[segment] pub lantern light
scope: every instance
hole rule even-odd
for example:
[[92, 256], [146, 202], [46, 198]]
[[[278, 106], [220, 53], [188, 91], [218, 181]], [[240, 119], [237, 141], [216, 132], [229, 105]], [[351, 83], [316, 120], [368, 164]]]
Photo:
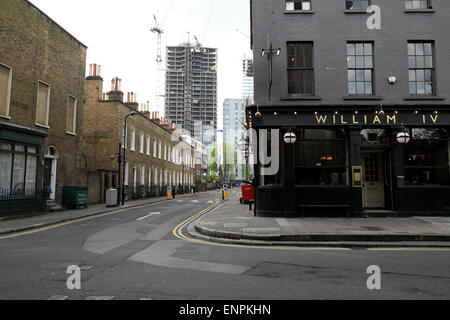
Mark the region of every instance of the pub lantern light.
[[291, 132], [289, 132], [284, 135], [284, 141], [285, 143], [290, 145], [295, 144], [296, 140], [296, 136], [295, 133]]
[[405, 130], [403, 130], [397, 134], [397, 142], [400, 144], [408, 144], [410, 141], [410, 134]]

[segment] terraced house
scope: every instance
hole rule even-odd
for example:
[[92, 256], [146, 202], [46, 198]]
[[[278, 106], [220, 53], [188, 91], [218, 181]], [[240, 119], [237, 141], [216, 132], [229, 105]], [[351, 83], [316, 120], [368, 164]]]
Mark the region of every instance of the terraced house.
[[[104, 93], [103, 79], [97, 65], [93, 65], [90, 69], [90, 74], [86, 79], [86, 96], [85, 109], [83, 115], [84, 128], [83, 133], [83, 149], [85, 153], [88, 167], [89, 193], [89, 202], [94, 203], [105, 202], [106, 190], [112, 187], [119, 190], [119, 195], [123, 194], [121, 185], [125, 186], [125, 200], [146, 198], [166, 195], [168, 187], [176, 186], [176, 193], [188, 193], [195, 184], [194, 176], [195, 154], [194, 146], [175, 132], [171, 125], [165, 124], [162, 118], [157, 119], [154, 112], [149, 112], [149, 106], [138, 105], [135, 93], [127, 93], [126, 100], [121, 88], [122, 80], [118, 78], [112, 79], [110, 91]], [[122, 160], [125, 152], [125, 161]]]
[[247, 123], [260, 134], [266, 130], [277, 133], [265, 142], [270, 150], [271, 141], [278, 141], [278, 150], [272, 149], [272, 154], [279, 153], [280, 165], [276, 173], [261, 173], [261, 168], [271, 166], [260, 158], [256, 167], [256, 213], [261, 216], [294, 216], [324, 213], [346, 214], [350, 216], [396, 214], [450, 214], [450, 156], [449, 152], [450, 108], [450, 40], [448, 36], [450, 8], [449, 0], [251, 0], [252, 44], [254, 54], [255, 104], [247, 108]]
[[80, 135], [82, 123], [82, 106], [84, 99], [84, 82], [87, 47], [77, 40], [45, 14], [28, 1], [23, 0], [0, 1], [0, 214], [13, 214], [17, 212], [40, 209], [43, 203], [44, 191], [48, 191], [48, 196], [51, 201], [61, 202], [63, 186], [86, 186], [86, 164], [80, 146]]

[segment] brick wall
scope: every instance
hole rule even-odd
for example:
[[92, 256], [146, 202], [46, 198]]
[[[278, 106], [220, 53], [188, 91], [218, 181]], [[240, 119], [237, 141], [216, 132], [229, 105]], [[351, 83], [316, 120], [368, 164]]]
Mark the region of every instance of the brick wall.
[[[0, 61], [12, 67], [13, 73], [10, 112], [11, 119], [0, 118], [0, 121], [11, 123], [38, 129], [47, 132], [48, 136], [44, 141], [41, 153], [41, 161], [47, 146], [55, 146], [59, 155], [56, 180], [58, 193], [57, 198], [61, 198], [61, 190], [64, 185], [87, 185], [84, 157], [80, 148], [80, 142], [82, 123], [82, 114], [84, 98], [84, 83], [86, 59], [86, 47], [42, 12], [27, 1], [23, 0], [0, 1]], [[36, 126], [35, 122], [36, 114], [36, 104], [38, 79], [50, 85], [51, 89], [48, 127]], [[78, 107], [76, 117], [76, 135], [66, 134], [66, 121], [68, 98], [69, 94], [77, 98]], [[39, 186], [42, 186], [42, 175], [39, 179]]]

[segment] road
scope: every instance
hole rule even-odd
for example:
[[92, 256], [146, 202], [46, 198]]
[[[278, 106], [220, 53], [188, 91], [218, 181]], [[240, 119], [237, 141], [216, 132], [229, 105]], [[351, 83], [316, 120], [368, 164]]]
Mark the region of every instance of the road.
[[[185, 221], [212, 205], [220, 196], [220, 192], [211, 192], [170, 202], [120, 210], [114, 213], [81, 220], [14, 237], [0, 238], [0, 299], [20, 299], [33, 300], [64, 299], [73, 300], [100, 299], [207, 300], [237, 299], [256, 300], [279, 299], [450, 299], [450, 251], [427, 249], [418, 250], [404, 249], [389, 250], [294, 248], [253, 248], [194, 242], [176, 235], [175, 229]], [[367, 289], [367, 267], [377, 265], [381, 270], [381, 290], [371, 290]], [[81, 269], [81, 290], [69, 290], [66, 283], [68, 278], [67, 268], [73, 264]]]

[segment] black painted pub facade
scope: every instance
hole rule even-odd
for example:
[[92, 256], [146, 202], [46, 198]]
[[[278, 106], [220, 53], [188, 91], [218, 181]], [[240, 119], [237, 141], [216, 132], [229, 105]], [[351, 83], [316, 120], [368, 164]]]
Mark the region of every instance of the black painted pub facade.
[[[450, 215], [450, 38], [447, 33], [450, 28], [450, 0], [421, 1], [411, 7], [411, 1], [313, 0], [250, 0], [251, 16], [251, 45], [254, 57], [254, 105], [247, 107], [247, 126], [255, 130], [258, 136], [264, 135], [264, 130], [278, 130], [280, 165], [276, 174], [261, 174], [261, 148], [252, 152], [259, 159], [254, 169], [256, 190], [256, 215], [261, 216], [304, 216], [334, 215], [355, 217], [368, 215]], [[369, 5], [375, 5], [381, 19], [367, 11]]]
[[[311, 108], [291, 108], [271, 106], [250, 106], [247, 111], [252, 128], [258, 133], [260, 129], [279, 130], [280, 168], [275, 175], [261, 176], [259, 163], [255, 166], [256, 200], [256, 215], [261, 216], [276, 216], [295, 217], [303, 214], [308, 216], [329, 215], [349, 215], [355, 217], [368, 215], [375, 216], [383, 214], [394, 215], [448, 215], [450, 211], [450, 113], [447, 106], [438, 108], [382, 107], [378, 106], [354, 108], [350, 111], [348, 107], [322, 109], [316, 112]], [[294, 144], [285, 144], [284, 135], [294, 132], [296, 139]], [[269, 156], [274, 152], [268, 143]], [[406, 135], [409, 139], [408, 143], [401, 139]], [[261, 116], [255, 118], [257, 111]]]

